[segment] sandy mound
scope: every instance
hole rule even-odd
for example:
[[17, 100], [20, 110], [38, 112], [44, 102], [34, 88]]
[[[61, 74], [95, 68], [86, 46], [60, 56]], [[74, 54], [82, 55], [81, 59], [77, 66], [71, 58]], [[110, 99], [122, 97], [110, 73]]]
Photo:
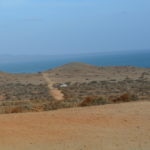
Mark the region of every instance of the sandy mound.
[[150, 108], [150, 102], [139, 102], [119, 104], [101, 106], [80, 108], [63, 109], [61, 110], [46, 112], [34, 113], [16, 114], [4, 115], [0, 115], [0, 149], [5, 150], [61, 150], [102, 150], [123, 150], [127, 149], [146, 150], [150, 150]]

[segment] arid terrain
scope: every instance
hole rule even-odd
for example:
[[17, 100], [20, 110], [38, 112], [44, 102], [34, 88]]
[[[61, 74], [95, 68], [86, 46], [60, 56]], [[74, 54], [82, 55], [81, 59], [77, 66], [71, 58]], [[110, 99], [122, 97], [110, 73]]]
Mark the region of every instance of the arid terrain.
[[51, 70], [46, 71], [33, 74], [11, 74], [0, 72], [0, 113], [12, 113], [23, 112], [44, 111], [62, 108], [81, 106], [97, 105], [115, 103], [134, 101], [141, 100], [149, 100], [150, 94], [150, 68], [140, 68], [129, 66], [121, 66], [101, 67], [80, 63], [70, 63]]
[[111, 104], [100, 106], [80, 107], [67, 109], [63, 109], [46, 112], [28, 113], [13, 114], [9, 114], [0, 115], [0, 149], [5, 150], [69, 150], [133, 150], [150, 150], [150, 101], [139, 101], [137, 102], [133, 102], [117, 104]]
[[98, 67], [80, 63], [70, 63], [48, 71], [31, 74], [10, 74], [2, 72], [0, 74], [0, 150], [67, 150], [122, 150], [150, 150], [150, 76], [150, 68], [140, 68], [129, 66]]

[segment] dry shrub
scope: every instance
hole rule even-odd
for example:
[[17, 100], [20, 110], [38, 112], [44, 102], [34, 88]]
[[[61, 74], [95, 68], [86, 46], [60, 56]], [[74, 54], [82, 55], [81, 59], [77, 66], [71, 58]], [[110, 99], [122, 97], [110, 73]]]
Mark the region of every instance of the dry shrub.
[[132, 95], [128, 93], [124, 93], [126, 94], [123, 94], [111, 100], [113, 103], [122, 102], [126, 102], [138, 100], [137, 96], [136, 95]]
[[85, 98], [85, 99], [78, 105], [82, 107], [85, 106], [98, 105], [102, 105], [107, 103], [107, 101], [102, 97], [93, 97], [95, 96], [91, 97], [89, 96]]
[[22, 107], [18, 106], [12, 107], [14, 106], [10, 107], [12, 106], [7, 106], [3, 108], [3, 113], [7, 113], [5, 114], [10, 113], [19, 113], [23, 112], [23, 111]]
[[87, 97], [78, 105], [83, 107], [84, 106], [88, 106], [93, 100], [93, 98], [91, 97]]
[[19, 113], [23, 112], [23, 111], [22, 107], [18, 106], [17, 106], [13, 108], [12, 108], [10, 113]]
[[11, 104], [2, 107], [1, 109], [1, 113], [19, 113], [32, 111], [32, 107], [34, 107], [29, 103], [25, 104], [15, 105], [9, 105]]

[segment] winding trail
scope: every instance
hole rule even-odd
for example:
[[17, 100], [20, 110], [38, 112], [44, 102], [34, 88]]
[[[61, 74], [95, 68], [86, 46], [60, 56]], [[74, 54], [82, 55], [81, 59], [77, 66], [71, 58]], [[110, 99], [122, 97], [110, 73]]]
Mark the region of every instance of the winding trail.
[[61, 90], [58, 89], [53, 87], [53, 83], [54, 84], [50, 79], [51, 78], [49, 78], [47, 73], [42, 73], [43, 77], [47, 83], [48, 85], [48, 87], [50, 91], [50, 93], [55, 100], [60, 101], [64, 100], [64, 95], [61, 91]]

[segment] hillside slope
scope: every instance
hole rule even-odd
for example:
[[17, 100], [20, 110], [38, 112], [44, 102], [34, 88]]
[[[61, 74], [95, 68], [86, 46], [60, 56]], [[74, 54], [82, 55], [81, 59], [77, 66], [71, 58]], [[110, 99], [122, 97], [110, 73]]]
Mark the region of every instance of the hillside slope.
[[49, 110], [67, 107], [73, 107], [80, 106], [85, 101], [97, 101], [86, 104], [86, 105], [99, 104], [105, 104], [117, 102], [134, 101], [139, 99], [142, 100], [148, 100], [150, 96], [150, 68], [140, 68], [129, 66], [122, 66], [102, 67], [94, 66], [86, 64], [80, 63], [69, 63], [54, 69], [34, 74], [11, 74], [0, 72], [0, 113], [28, 112], [29, 111], [40, 111]]
[[141, 78], [145, 78], [150, 81], [150, 68], [141, 68], [130, 66], [114, 66], [102, 67], [94, 66], [82, 63], [70, 63], [59, 67], [52, 70], [46, 71], [49, 75], [49, 78], [55, 82], [57, 83], [72, 82], [89, 82], [94, 80], [98, 81], [102, 81], [107, 80], [107, 81], [112, 80], [116, 80], [118, 81], [123, 80], [127, 78], [133, 79], [135, 80]]

